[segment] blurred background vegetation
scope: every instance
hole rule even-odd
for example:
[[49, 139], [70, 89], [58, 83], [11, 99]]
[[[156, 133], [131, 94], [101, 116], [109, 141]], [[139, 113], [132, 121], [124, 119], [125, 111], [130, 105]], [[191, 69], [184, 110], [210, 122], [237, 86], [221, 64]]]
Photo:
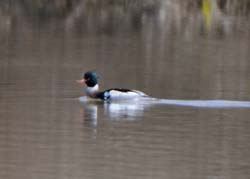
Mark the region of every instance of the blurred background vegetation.
[[[194, 29], [205, 29], [205, 31], [211, 31], [221, 29], [221, 25], [225, 29], [232, 29], [232, 25], [237, 28], [241, 19], [248, 20], [250, 16], [250, 0], [162, 0], [17, 0], [2, 0], [0, 3], [0, 31], [4, 32], [8, 31], [14, 27], [29, 26], [41, 28], [49, 24], [62, 29], [73, 32], [78, 31], [82, 32], [107, 33], [123, 32], [133, 31], [138, 32], [148, 26], [152, 27], [157, 26], [158, 29], [165, 32], [171, 30], [177, 31], [189, 30], [192, 34]], [[230, 30], [222, 30], [226, 32]]]
[[184, 0], [186, 1], [180, 0], [17, 0], [19, 1], [11, 0], [0, 0], [0, 15], [1, 21], [5, 18], [13, 18], [19, 16], [25, 16], [34, 17], [42, 19], [55, 18], [68, 18], [73, 16], [75, 18], [92, 14], [93, 15], [102, 15], [105, 19], [105, 16], [110, 15], [116, 16], [129, 15], [132, 17], [139, 18], [144, 13], [150, 14], [154, 14], [157, 10], [166, 8], [170, 6], [174, 6], [179, 8], [180, 12], [185, 11], [191, 13], [202, 9], [202, 4], [208, 2], [216, 5], [217, 10], [221, 12], [226, 15], [232, 15], [236, 16], [243, 15], [249, 17], [250, 11], [250, 0]]
[[[85, 10], [90, 11], [113, 8], [116, 10], [124, 11], [131, 10], [131, 7], [135, 11], [140, 11], [147, 10], [151, 11], [156, 9], [163, 4], [167, 4], [171, 3], [176, 4], [176, 3], [189, 10], [200, 9], [204, 0], [184, 0], [186, 1], [178, 0], [21, 0], [17, 1], [13, 0], [1, 0], [0, 5], [1, 9], [1, 13], [13, 13], [18, 10], [17, 14], [21, 12], [28, 15], [38, 16], [42, 18], [49, 17], [64, 17], [68, 14], [75, 10], [78, 6], [82, 6]], [[250, 0], [211, 0], [217, 3], [218, 8], [226, 14], [239, 15], [249, 15], [250, 11]]]

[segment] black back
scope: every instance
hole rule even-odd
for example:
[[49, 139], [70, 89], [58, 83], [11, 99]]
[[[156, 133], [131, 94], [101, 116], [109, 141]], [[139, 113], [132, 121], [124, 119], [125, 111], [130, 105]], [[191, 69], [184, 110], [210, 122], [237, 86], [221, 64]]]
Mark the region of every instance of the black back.
[[112, 88], [105, 91], [109, 91], [109, 92], [113, 90], [116, 91], [127, 93], [125, 92], [131, 92], [133, 90], [122, 88]]

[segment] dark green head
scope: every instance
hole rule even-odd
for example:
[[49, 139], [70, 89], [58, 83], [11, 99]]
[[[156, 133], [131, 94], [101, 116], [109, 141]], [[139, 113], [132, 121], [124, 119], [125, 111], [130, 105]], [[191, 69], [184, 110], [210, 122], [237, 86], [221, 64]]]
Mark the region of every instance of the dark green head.
[[87, 71], [89, 72], [84, 73], [83, 77], [85, 81], [85, 84], [89, 87], [94, 87], [97, 83], [98, 85], [98, 77], [96, 73], [91, 71]]

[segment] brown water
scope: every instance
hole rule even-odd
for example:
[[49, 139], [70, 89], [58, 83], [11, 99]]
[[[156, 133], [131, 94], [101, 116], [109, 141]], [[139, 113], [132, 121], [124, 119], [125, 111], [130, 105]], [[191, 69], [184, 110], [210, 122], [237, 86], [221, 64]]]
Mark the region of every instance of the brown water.
[[84, 71], [91, 69], [96, 70], [100, 75], [100, 88], [119, 87], [135, 88], [155, 97], [167, 99], [220, 99], [250, 101], [250, 42], [249, 21], [244, 18], [222, 17], [209, 27], [202, 20], [196, 21], [201, 14], [188, 16], [188, 22], [169, 17], [159, 22], [152, 17], [142, 17], [147, 20], [133, 28], [124, 29], [117, 23], [107, 25], [109, 29], [96, 25], [82, 27], [79, 21], [75, 22], [75, 26], [70, 26], [60, 19], [53, 19], [46, 23], [37, 19], [24, 18], [18, 19], [12, 24], [2, 25], [0, 33], [1, 44], [0, 49], [0, 179], [32, 179], [101, 178], [106, 179], [130, 178], [213, 179], [248, 179], [250, 175], [250, 135], [249, 108], [208, 108], [184, 107], [172, 105], [151, 105], [88, 103], [79, 102], [78, 97], [84, 95], [83, 88], [74, 83], [74, 80], [79, 79]]

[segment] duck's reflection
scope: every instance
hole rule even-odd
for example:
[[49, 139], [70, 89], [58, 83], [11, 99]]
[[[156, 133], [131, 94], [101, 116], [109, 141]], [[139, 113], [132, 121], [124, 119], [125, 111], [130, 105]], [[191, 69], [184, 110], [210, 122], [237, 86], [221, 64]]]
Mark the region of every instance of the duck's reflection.
[[100, 123], [101, 118], [102, 119], [106, 119], [110, 121], [129, 121], [140, 120], [141, 118], [144, 114], [145, 109], [149, 107], [150, 105], [137, 102], [132, 102], [134, 103], [128, 102], [112, 102], [92, 101], [81, 101], [81, 102], [83, 109], [82, 113], [83, 115], [84, 122], [91, 124], [93, 126], [97, 126], [98, 124], [98, 118]]
[[143, 104], [133, 103], [117, 103], [113, 102], [111, 103], [104, 103], [104, 106], [103, 104], [105, 115], [111, 120], [138, 120], [143, 114], [145, 106], [141, 105]]
[[96, 104], [83, 104], [83, 109], [81, 111], [84, 123], [89, 124], [93, 127], [96, 127], [98, 124], [98, 120], [97, 122], [98, 116], [98, 105]]

